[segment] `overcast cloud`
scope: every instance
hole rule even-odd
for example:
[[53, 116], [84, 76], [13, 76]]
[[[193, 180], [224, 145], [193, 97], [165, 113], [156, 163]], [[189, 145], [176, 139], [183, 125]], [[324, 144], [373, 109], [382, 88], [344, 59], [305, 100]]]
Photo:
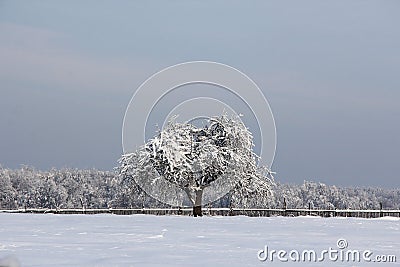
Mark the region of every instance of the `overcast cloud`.
[[277, 127], [278, 145], [273, 169], [278, 172], [276, 179], [283, 182], [301, 183], [304, 179], [324, 182], [329, 184], [396, 187], [400, 186], [398, 174], [400, 142], [399, 114], [400, 84], [399, 80], [400, 58], [400, 3], [395, 1], [256, 1], [252, 2], [224, 1], [145, 1], [138, 3], [131, 1], [0, 1], [0, 162], [4, 167], [17, 168], [23, 163], [42, 169], [54, 167], [93, 168], [111, 170], [122, 152], [121, 131], [124, 112], [135, 89], [151, 75], [168, 66], [191, 60], [208, 60], [228, 64], [246, 73], [261, 87], [273, 110]]

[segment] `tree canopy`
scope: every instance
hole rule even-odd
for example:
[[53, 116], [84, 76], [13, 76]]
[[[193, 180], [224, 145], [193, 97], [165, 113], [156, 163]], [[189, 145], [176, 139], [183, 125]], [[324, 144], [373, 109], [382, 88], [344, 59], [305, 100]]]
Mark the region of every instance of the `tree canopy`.
[[[163, 130], [141, 147], [136, 152], [124, 155], [120, 158], [120, 166], [121, 174], [133, 178], [140, 185], [144, 183], [151, 184], [150, 194], [157, 198], [158, 196], [151, 193], [155, 187], [159, 193], [161, 188], [156, 188], [159, 180], [163, 179], [170, 185], [161, 187], [167, 191], [175, 186], [185, 193], [193, 207], [201, 210], [203, 192], [207, 195], [208, 202], [216, 200], [235, 188], [240, 192], [240, 198], [246, 199], [250, 195], [262, 192], [266, 196], [272, 194], [271, 187], [273, 180], [271, 171], [265, 166], [261, 170], [257, 165], [257, 156], [253, 151], [254, 144], [252, 134], [238, 118], [228, 118], [225, 114], [219, 117], [211, 118], [204, 127], [199, 128], [187, 123], [181, 123], [171, 120]], [[172, 198], [178, 198], [181, 194], [176, 191], [164, 192]], [[195, 215], [200, 215], [198, 210], [194, 210]]]

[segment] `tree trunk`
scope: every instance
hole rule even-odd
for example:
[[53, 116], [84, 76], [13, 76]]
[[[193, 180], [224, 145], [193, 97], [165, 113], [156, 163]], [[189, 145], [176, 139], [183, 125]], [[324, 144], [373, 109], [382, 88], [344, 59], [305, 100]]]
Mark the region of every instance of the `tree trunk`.
[[195, 202], [193, 208], [193, 215], [194, 217], [201, 216], [199, 217], [203, 216], [202, 211], [202, 199], [203, 189], [195, 191]]

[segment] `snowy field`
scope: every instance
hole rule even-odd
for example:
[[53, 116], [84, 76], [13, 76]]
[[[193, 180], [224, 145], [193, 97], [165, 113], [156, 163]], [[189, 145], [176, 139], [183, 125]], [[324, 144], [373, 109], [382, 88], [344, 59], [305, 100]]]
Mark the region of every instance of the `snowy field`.
[[[7, 266], [5, 262], [18, 260], [22, 266], [195, 266], [326, 266], [400, 266], [400, 220], [396, 218], [366, 219], [354, 218], [282, 217], [259, 218], [239, 217], [210, 217], [196, 218], [190, 217], [138, 215], [128, 216], [106, 215], [68, 215], [0, 214], [0, 266]], [[317, 253], [328, 248], [338, 249], [337, 242], [340, 238], [345, 238], [348, 244], [347, 249], [364, 251], [369, 250], [373, 252], [371, 259], [378, 255], [396, 255], [397, 263], [357, 262], [330, 261], [328, 257], [322, 262], [283, 262], [277, 259], [272, 262], [268, 259], [264, 262], [259, 260], [257, 253], [267, 245], [270, 250], [302, 251], [314, 249]]]

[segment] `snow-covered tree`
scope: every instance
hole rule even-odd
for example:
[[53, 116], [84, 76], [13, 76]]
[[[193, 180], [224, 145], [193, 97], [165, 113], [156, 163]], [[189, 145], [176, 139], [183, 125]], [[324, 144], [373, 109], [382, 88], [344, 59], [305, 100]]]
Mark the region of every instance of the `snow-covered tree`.
[[6, 169], [2, 169], [0, 165], [0, 209], [11, 209], [16, 208], [15, 198], [16, 198], [17, 193], [15, 189], [13, 187], [11, 181], [10, 175], [11, 171]]
[[159, 179], [163, 179], [180, 188], [188, 197], [193, 207], [193, 216], [202, 216], [201, 210], [203, 193], [206, 188], [212, 185], [216, 188], [230, 188], [239, 187], [237, 196], [245, 198], [260, 191], [267, 195], [271, 193], [272, 176], [270, 170], [265, 168], [263, 173], [257, 167], [257, 157], [253, 150], [253, 137], [251, 133], [239, 119], [229, 118], [225, 114], [221, 117], [211, 118], [206, 126], [199, 128], [189, 124], [178, 123], [173, 120], [156, 136], [134, 153], [123, 155], [120, 160], [120, 173], [125, 176], [129, 176], [136, 180], [144, 179], [152, 179], [154, 183]]

